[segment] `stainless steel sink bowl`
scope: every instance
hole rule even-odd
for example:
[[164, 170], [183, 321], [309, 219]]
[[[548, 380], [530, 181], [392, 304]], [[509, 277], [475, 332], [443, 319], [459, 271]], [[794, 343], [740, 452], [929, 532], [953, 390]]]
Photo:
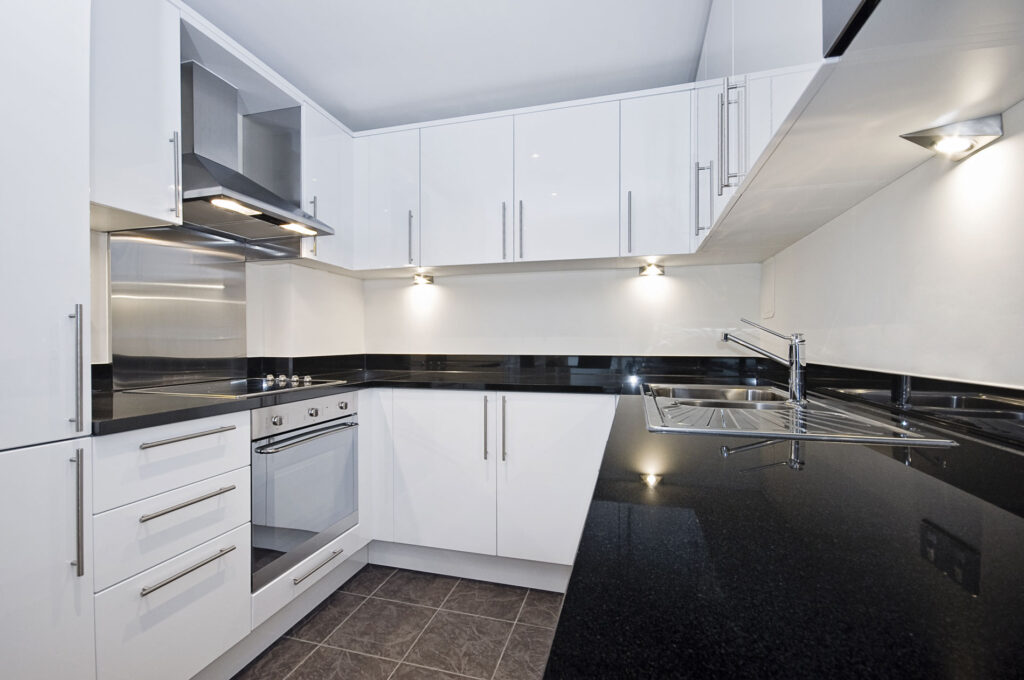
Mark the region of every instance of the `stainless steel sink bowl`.
[[647, 386], [651, 395], [664, 400], [667, 406], [686, 406], [716, 408], [777, 409], [786, 407], [787, 394], [777, 389], [766, 387], [700, 385], [683, 385], [653, 384]]

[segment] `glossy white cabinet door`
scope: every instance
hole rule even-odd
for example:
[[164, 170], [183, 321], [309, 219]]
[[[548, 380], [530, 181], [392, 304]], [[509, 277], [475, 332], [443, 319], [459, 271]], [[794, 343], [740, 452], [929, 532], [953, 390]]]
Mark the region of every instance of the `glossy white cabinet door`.
[[[0, 56], [5, 64], [4, 89], [8, 101], [22, 104], [5, 107], [0, 197], [5, 207], [3, 232], [6, 257], [0, 267], [0, 309], [2, 313], [0, 347], [6, 384], [14, 387], [0, 392], [0, 450], [87, 435], [90, 421], [89, 327], [89, 3], [11, 3], [5, 7], [5, 23], [10, 27], [0, 45]], [[68, 317], [82, 303], [82, 348], [76, 351], [76, 319]], [[81, 400], [81, 420], [74, 423], [77, 401]], [[76, 357], [82, 359], [82, 373], [77, 370]]]
[[619, 215], [618, 194], [619, 183], [618, 102], [609, 102], [552, 110], [515, 116], [515, 259], [529, 261], [611, 257], [618, 256]]
[[303, 105], [301, 111], [301, 167], [302, 209], [337, 230], [344, 220], [343, 168], [344, 148], [349, 135], [331, 120], [308, 105]]
[[[3, 661], [3, 677], [27, 680], [51, 680], [55, 678], [95, 678], [92, 525], [89, 496], [91, 492], [90, 439], [78, 439], [36, 447], [0, 452], [0, 534], [3, 538], [4, 557], [0, 562], [0, 600], [3, 604], [3, 618], [0, 624], [0, 657]], [[80, 513], [83, 525], [84, 576], [77, 576], [77, 522]], [[82, 455], [83, 497], [78, 499], [78, 464], [71, 461]]]
[[562, 564], [573, 563], [615, 411], [615, 397], [610, 395], [550, 394], [513, 392], [499, 394], [499, 419], [502, 428], [498, 469], [497, 551], [499, 556]]
[[657, 255], [689, 252], [691, 225], [694, 219], [691, 205], [693, 165], [691, 161], [691, 92], [686, 91], [667, 94], [623, 100], [620, 113], [621, 139], [620, 255]]
[[463, 123], [424, 128], [420, 132], [421, 154], [421, 209], [422, 265], [455, 265], [512, 261], [513, 141], [513, 118], [509, 116]]
[[356, 269], [372, 269], [409, 266], [419, 264], [419, 129], [360, 137], [355, 140], [356, 225], [355, 234]]
[[[92, 158], [90, 199], [94, 203], [132, 213], [119, 219], [116, 226], [147, 226], [182, 222], [176, 187], [180, 163], [181, 107], [180, 98], [180, 19], [178, 9], [164, 0], [92, 0], [91, 93]], [[110, 212], [93, 212], [96, 228], [113, 227], [102, 218]]]
[[492, 392], [395, 389], [393, 395], [395, 542], [492, 555], [495, 551], [495, 473], [498, 454], [496, 447], [495, 406], [496, 396]]
[[692, 250], [696, 251], [700, 244], [710, 231], [716, 217], [716, 208], [719, 204], [720, 154], [719, 119], [721, 112], [720, 97], [724, 92], [724, 81], [718, 81], [703, 83], [693, 90], [694, 168], [692, 187], [692, 199], [695, 203], [694, 212], [696, 223], [692, 232]]

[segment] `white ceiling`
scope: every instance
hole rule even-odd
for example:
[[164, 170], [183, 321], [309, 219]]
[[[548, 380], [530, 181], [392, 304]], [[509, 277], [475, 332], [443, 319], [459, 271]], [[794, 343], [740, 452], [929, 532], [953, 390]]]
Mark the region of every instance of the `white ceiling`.
[[188, 4], [355, 131], [677, 84], [694, 81], [711, 0], [291, 0], [188, 0]]

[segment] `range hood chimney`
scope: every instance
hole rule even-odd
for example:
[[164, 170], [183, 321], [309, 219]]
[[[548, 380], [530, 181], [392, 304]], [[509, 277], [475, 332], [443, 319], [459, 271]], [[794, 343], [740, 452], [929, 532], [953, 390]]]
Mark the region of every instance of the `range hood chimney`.
[[182, 104], [182, 175], [183, 217], [185, 222], [246, 241], [255, 241], [305, 235], [332, 235], [333, 229], [300, 209], [298, 205], [243, 174], [240, 169], [238, 93], [237, 89], [194, 61], [181, 66]]

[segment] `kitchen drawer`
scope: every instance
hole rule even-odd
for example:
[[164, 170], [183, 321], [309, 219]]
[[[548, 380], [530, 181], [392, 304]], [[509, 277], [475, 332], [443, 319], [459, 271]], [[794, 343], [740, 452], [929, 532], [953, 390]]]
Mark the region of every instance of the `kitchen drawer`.
[[[252, 622], [254, 628], [261, 624], [328, 573], [339, 564], [369, 543], [369, 539], [359, 524], [345, 533], [278, 578], [252, 595]], [[332, 558], [332, 552], [341, 551], [337, 556]], [[295, 580], [302, 580], [297, 585]]]
[[[104, 680], [180, 680], [191, 677], [251, 632], [250, 585], [250, 526], [246, 524], [105, 591], [95, 595], [96, 640], [98, 677]], [[235, 548], [188, 573], [184, 572], [231, 547]], [[180, 577], [145, 595], [143, 588], [152, 588], [183, 573]]]
[[214, 538], [249, 521], [251, 510], [251, 468], [248, 466], [94, 516], [95, 565], [94, 570], [94, 588], [98, 592]]
[[249, 412], [236, 413], [94, 438], [94, 513], [98, 513], [203, 480], [250, 464]]

